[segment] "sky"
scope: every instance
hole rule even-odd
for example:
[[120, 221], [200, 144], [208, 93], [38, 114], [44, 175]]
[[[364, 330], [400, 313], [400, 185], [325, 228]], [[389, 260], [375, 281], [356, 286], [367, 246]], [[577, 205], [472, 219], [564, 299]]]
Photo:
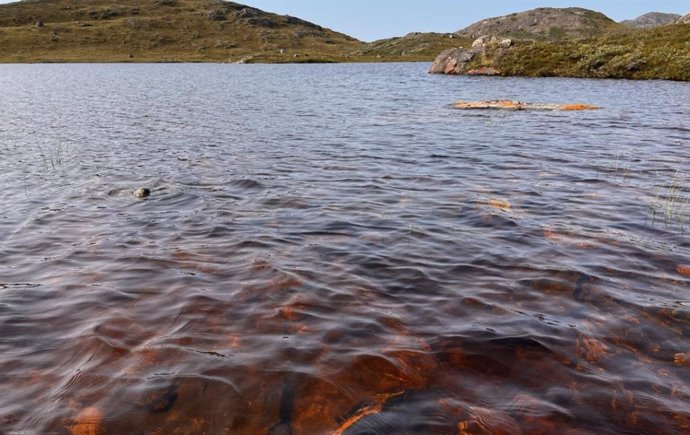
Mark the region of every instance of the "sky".
[[[403, 35], [417, 31], [454, 32], [484, 18], [494, 17], [541, 7], [568, 7], [575, 6], [600, 11], [616, 21], [633, 18], [648, 12], [665, 12], [683, 15], [690, 13], [690, 0], [508, 0], [327, 0], [234, 0], [235, 2], [255, 7], [270, 12], [295, 16], [352, 36], [363, 41], [369, 41]], [[8, 3], [14, 0], [0, 0], [0, 3]]]
[[482, 19], [532, 9], [538, 7], [568, 7], [575, 6], [600, 11], [616, 21], [634, 18], [648, 12], [665, 12], [683, 15], [690, 13], [690, 0], [558, 0], [554, 1], [522, 0], [345, 0], [233, 0], [237, 3], [253, 6], [266, 11], [295, 16], [349, 35], [364, 41], [369, 41], [403, 35], [416, 31], [454, 32]]

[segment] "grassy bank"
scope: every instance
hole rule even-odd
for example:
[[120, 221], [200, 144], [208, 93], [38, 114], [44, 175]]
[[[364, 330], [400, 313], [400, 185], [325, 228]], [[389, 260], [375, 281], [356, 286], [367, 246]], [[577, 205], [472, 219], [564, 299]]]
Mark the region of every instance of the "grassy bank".
[[489, 49], [485, 55], [478, 58], [471, 63], [470, 67], [490, 66], [499, 70], [503, 76], [558, 76], [592, 78], [659, 79], [690, 81], [690, 24], [676, 24], [646, 30], [626, 29], [586, 39], [565, 39], [552, 41], [522, 40], [516, 41], [514, 46], [507, 50]]

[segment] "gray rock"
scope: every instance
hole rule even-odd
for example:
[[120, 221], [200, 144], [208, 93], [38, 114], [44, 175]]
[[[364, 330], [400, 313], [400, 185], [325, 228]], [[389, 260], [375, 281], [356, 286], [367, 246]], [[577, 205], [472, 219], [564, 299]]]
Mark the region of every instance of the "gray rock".
[[145, 198], [151, 195], [150, 189], [143, 187], [138, 189], [133, 192], [133, 196], [137, 198]]
[[463, 74], [465, 71], [467, 63], [471, 61], [476, 55], [480, 53], [480, 50], [476, 49], [467, 50], [459, 48], [444, 50], [434, 61], [430, 68], [429, 73], [438, 74]]
[[207, 11], [207, 18], [208, 18], [215, 21], [223, 21], [227, 19], [226, 16], [225, 11], [218, 9], [214, 9]]
[[508, 48], [512, 46], [513, 41], [510, 39], [507, 38], [500, 41], [499, 46], [501, 48]]
[[475, 40], [472, 44], [472, 48], [478, 49], [479, 48], [485, 48], [487, 44], [490, 40], [489, 36], [481, 36]]

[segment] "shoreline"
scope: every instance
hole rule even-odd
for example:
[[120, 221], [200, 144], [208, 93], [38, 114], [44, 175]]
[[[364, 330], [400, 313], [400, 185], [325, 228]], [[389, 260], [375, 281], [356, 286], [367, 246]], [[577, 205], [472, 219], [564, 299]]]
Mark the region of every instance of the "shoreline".
[[[431, 65], [433, 61], [421, 60], [405, 60], [392, 58], [394, 59], [369, 59], [355, 60], [351, 59], [339, 60], [315, 60], [303, 62], [297, 61], [268, 61], [234, 62], [214, 60], [89, 60], [78, 61], [60, 59], [50, 60], [22, 61], [10, 61], [0, 60], [0, 66], [9, 65], [123, 65], [174, 64], [206, 64], [229, 65], [320, 65], [375, 64], [420, 63]], [[653, 81], [663, 81], [687, 83], [690, 79], [679, 79], [660, 77], [639, 78], [633, 77], [578, 75], [573, 75], [499, 74], [429, 74], [433, 75], [463, 77], [484, 77], [496, 79], [507, 78], [558, 79], [570, 79], [632, 81], [640, 82]]]

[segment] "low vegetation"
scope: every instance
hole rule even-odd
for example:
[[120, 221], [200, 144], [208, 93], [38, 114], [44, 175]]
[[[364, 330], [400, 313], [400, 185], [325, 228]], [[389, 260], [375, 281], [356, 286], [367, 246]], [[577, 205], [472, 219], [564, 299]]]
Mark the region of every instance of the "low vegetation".
[[355, 39], [294, 17], [271, 14], [236, 3], [208, 0], [119, 0], [116, 4], [110, 0], [32, 0], [0, 5], [0, 62], [193, 62], [198, 61], [243, 62], [305, 62], [342, 60], [351, 52], [361, 47], [362, 43]]
[[526, 40], [516, 41], [513, 47], [507, 50], [489, 48], [484, 56], [475, 60], [470, 67], [490, 66], [499, 70], [503, 76], [559, 76], [593, 78], [659, 79], [690, 81], [690, 25], [675, 24], [650, 29], [626, 29], [608, 33], [597, 37], [582, 39], [564, 39], [552, 41]]

